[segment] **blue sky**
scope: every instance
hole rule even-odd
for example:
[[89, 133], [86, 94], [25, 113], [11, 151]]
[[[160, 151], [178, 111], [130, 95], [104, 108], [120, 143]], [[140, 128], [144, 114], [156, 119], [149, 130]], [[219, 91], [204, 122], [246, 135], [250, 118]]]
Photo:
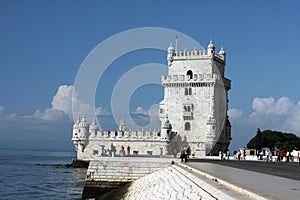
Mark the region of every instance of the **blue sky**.
[[[278, 130], [295, 133], [300, 137], [300, 94], [297, 88], [300, 84], [299, 74], [300, 70], [299, 50], [300, 44], [299, 10], [300, 5], [299, 1], [214, 1], [210, 2], [206, 1], [98, 1], [47, 1], [29, 0], [25, 1], [3, 0], [0, 3], [0, 114], [0, 146], [6, 148], [22, 148], [73, 149], [71, 142], [72, 121], [70, 105], [70, 99], [76, 75], [82, 63], [87, 56], [99, 43], [116, 34], [131, 29], [143, 27], [161, 27], [175, 30], [185, 34], [196, 40], [205, 47], [212, 38], [218, 51], [222, 45], [227, 53], [226, 76], [232, 80], [232, 88], [229, 93], [229, 113], [232, 125], [232, 148], [244, 146], [249, 139], [254, 136], [257, 128]], [[143, 50], [126, 54], [117, 59], [105, 72], [98, 85], [95, 100], [103, 130], [116, 126], [112, 123], [110, 103], [113, 87], [123, 74], [135, 66], [152, 62], [166, 64], [166, 52], [158, 50]], [[129, 107], [138, 124], [147, 124], [142, 119], [153, 104], [157, 104], [162, 98], [162, 88], [156, 85], [152, 86], [148, 85], [137, 90], [132, 97]], [[175, 40], [175, 36], [166, 42], [166, 49], [170, 41]]]

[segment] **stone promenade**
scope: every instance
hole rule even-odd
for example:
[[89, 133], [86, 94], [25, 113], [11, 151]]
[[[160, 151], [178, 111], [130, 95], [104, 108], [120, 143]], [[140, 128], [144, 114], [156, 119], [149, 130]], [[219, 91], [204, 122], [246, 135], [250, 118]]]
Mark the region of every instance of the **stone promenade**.
[[164, 200], [192, 200], [205, 199], [203, 200], [220, 199], [228, 200], [235, 199], [251, 199], [247, 195], [239, 193], [228, 188], [220, 184], [213, 180], [210, 180], [204, 177], [200, 178], [188, 172], [180, 166], [176, 165], [171, 165], [171, 166], [164, 168], [142, 178], [133, 182], [129, 188], [127, 192], [123, 197], [124, 200], [135, 200], [140, 199], [159, 200], [163, 199]]
[[[133, 168], [138, 162], [140, 167], [133, 170], [126, 170], [126, 173], [135, 174], [139, 172], [143, 172], [144, 176], [133, 180], [135, 176], [131, 176], [132, 182], [109, 192], [99, 198], [91, 198], [99, 200], [106, 199], [114, 200], [118, 199], [133, 200], [139, 199], [144, 200], [168, 200], [182, 200], [189, 199], [193, 200], [202, 199], [216, 199], [225, 200], [229, 199], [258, 200], [272, 199], [277, 200], [283, 199], [298, 200], [300, 195], [300, 176], [299, 178], [300, 167], [298, 163], [271, 163], [252, 161], [248, 162], [244, 161], [227, 161], [200, 159], [191, 159], [188, 163], [183, 163], [178, 160], [174, 161], [176, 162], [165, 164], [171, 160], [162, 158], [152, 158], [147, 160], [133, 158], [125, 162], [125, 158], [115, 159], [121, 161], [118, 165], [123, 166], [127, 166], [129, 162]], [[104, 163], [105, 159], [101, 161], [103, 166], [106, 166], [105, 170], [95, 171], [95, 178], [97, 178], [97, 174], [111, 168], [116, 166], [117, 163], [110, 162]], [[96, 164], [100, 170], [99, 160], [94, 160], [97, 161], [90, 166], [90, 172], [94, 172]], [[155, 161], [165, 165], [160, 167], [154, 165]], [[152, 173], [145, 172], [145, 169], [152, 171]]]

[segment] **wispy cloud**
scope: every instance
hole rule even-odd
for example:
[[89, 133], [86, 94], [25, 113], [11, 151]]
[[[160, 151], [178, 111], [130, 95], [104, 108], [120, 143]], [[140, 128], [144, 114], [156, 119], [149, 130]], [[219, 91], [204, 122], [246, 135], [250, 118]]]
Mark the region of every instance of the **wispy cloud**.
[[282, 97], [277, 100], [272, 97], [267, 98], [255, 98], [252, 103], [252, 107], [254, 111], [249, 115], [249, 122], [258, 126], [267, 126], [271, 128], [276, 129], [290, 131], [294, 132], [296, 134], [300, 134], [300, 102], [295, 102], [291, 99], [287, 97]]
[[238, 109], [232, 108], [234, 109], [229, 109], [228, 111], [228, 115], [230, 119], [240, 119], [242, 117], [243, 113], [243, 111]]

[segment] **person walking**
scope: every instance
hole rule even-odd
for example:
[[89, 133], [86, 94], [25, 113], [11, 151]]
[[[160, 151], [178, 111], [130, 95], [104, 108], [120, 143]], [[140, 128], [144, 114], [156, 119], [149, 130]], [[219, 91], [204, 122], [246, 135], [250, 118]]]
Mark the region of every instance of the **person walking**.
[[230, 151], [228, 149], [227, 153], [226, 157], [227, 155], [227, 160], [230, 160]]
[[130, 151], [131, 149], [129, 145], [127, 147], [127, 155], [130, 155]]
[[269, 152], [269, 159], [271, 163], [272, 161], [272, 154], [273, 156], [271, 149]]
[[175, 159], [177, 156], [177, 149], [175, 147], [173, 151], [174, 157]]

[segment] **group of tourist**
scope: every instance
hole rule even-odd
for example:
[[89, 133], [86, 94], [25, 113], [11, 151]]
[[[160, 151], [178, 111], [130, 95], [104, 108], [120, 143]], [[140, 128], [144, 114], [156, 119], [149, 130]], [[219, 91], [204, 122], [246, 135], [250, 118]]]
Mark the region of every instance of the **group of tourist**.
[[240, 160], [238, 161], [242, 160], [245, 160], [246, 158], [246, 153], [245, 149], [241, 149], [237, 150], [234, 150], [233, 153], [233, 159], [236, 160]]
[[[191, 151], [190, 147], [183, 147], [185, 148], [181, 148], [180, 152], [180, 156], [181, 162], [187, 162], [189, 157], [191, 153]], [[176, 151], [177, 154], [177, 150], [174, 149], [174, 153]], [[176, 154], [173, 155], [176, 156]]]
[[[291, 162], [291, 161], [293, 162], [298, 160], [298, 161], [300, 164], [300, 151], [292, 151], [294, 152], [285, 151], [287, 152], [281, 151], [278, 154], [277, 161], [279, 162], [283, 162], [283, 161], [287, 162]], [[297, 160], [295, 160], [296, 158]]]
[[[257, 156], [259, 161], [264, 159], [263, 157], [265, 156], [267, 162], [272, 162], [274, 160], [278, 162], [297, 162], [297, 160], [300, 164], [300, 151], [292, 151], [294, 152], [286, 151], [274, 151], [274, 152], [270, 150], [264, 152], [262, 151], [261, 150]], [[273, 158], [275, 154], [275, 156], [277, 157]]]
[[230, 153], [231, 152], [227, 151], [222, 152], [224, 151], [219, 151], [219, 156], [221, 160], [229, 160], [230, 154]]
[[[109, 150], [106, 146], [102, 146], [102, 151], [101, 156], [108, 156], [112, 157], [116, 156], [116, 146], [115, 146], [112, 144], [111, 143], [111, 147]], [[126, 152], [127, 152], [128, 157], [129, 156], [131, 152], [131, 149], [129, 145], [128, 145], [126, 149], [126, 150], [125, 152], [125, 147], [123, 146], [120, 147], [119, 152], [119, 156], [125, 156]]]

